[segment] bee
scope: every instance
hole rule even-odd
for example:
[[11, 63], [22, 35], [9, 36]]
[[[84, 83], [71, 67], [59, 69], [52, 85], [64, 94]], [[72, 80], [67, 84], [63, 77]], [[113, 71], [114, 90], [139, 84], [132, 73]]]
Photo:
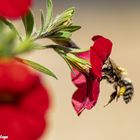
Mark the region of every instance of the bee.
[[126, 104], [130, 102], [133, 96], [134, 92], [134, 88], [132, 82], [127, 78], [127, 74], [125, 70], [125, 69], [122, 68], [117, 66], [110, 57], [105, 63], [102, 70], [103, 74], [102, 79], [105, 79], [108, 83], [113, 84], [113, 86], [115, 90], [110, 96], [110, 100], [108, 102], [105, 106], [106, 106], [112, 102], [112, 101], [116, 99], [117, 102], [119, 100], [117, 99], [121, 96], [122, 96], [124, 101]]

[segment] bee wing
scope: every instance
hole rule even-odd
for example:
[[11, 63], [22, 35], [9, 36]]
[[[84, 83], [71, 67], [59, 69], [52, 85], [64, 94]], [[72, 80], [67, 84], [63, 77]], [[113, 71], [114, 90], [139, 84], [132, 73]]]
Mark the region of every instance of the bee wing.
[[123, 76], [121, 74], [122, 72], [116, 64], [111, 58], [109, 58], [109, 62], [110, 62], [118, 77], [119, 77]]

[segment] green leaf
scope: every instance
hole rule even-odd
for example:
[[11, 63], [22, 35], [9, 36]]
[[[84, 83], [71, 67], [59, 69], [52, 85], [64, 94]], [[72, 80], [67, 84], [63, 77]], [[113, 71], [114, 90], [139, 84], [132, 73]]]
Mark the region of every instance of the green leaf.
[[86, 60], [78, 57], [73, 54], [69, 53], [67, 53], [66, 58], [72, 61], [85, 65], [90, 65], [90, 63]]
[[64, 18], [66, 18], [70, 17], [70, 18], [74, 15], [75, 9], [75, 7], [70, 7], [72, 8], [69, 8], [63, 12], [62, 11], [62, 15], [61, 13], [57, 18], [60, 20]]
[[23, 23], [25, 28], [26, 34], [28, 36], [30, 36], [32, 34], [34, 26], [34, 19], [33, 14], [30, 10], [27, 15], [22, 18]]
[[69, 39], [71, 37], [72, 33], [70, 32], [64, 31], [60, 31], [56, 33], [49, 38], [54, 38], [57, 39], [55, 38], [60, 39]]
[[0, 20], [0, 32], [2, 32], [4, 28], [3, 22]]
[[24, 59], [22, 60], [23, 62], [24, 63], [39, 71], [43, 73], [53, 77], [57, 79], [56, 75], [51, 71], [45, 67], [37, 63], [30, 60]]
[[42, 32], [43, 32], [45, 24], [45, 19], [44, 14], [42, 10], [40, 10], [41, 14], [41, 28], [39, 34], [40, 36]]
[[19, 46], [15, 48], [14, 51], [15, 54], [19, 54], [31, 51], [32, 50], [37, 46], [30, 38], [26, 38], [25, 40], [21, 41], [19, 45], [17, 45]]
[[84, 48], [76, 49], [72, 48], [70, 51], [70, 53], [76, 54], [89, 51], [91, 49], [89, 48]]
[[72, 73], [75, 74], [72, 68], [72, 67], [69, 62], [65, 57], [63, 57], [69, 68]]
[[47, 29], [50, 24], [52, 19], [52, 15], [53, 5], [52, 0], [47, 0], [47, 16], [45, 25], [45, 29]]
[[82, 27], [77, 25], [76, 25], [73, 25], [63, 28], [63, 31], [74, 32], [80, 29]]
[[0, 56], [4, 56], [5, 57], [14, 55], [13, 54], [13, 49], [15, 46], [16, 39], [17, 37], [15, 33], [11, 30], [7, 32], [4, 32], [6, 31], [0, 32], [0, 37], [1, 35], [0, 40]]
[[54, 33], [56, 31], [58, 31], [62, 29], [71, 25], [73, 23], [71, 21], [75, 11], [75, 8], [73, 7], [71, 8], [70, 8], [66, 10], [61, 14], [56, 17], [53, 22], [51, 26], [48, 26], [50, 27], [46, 30], [49, 32]]
[[4, 24], [8, 26], [19, 38], [21, 41], [22, 39], [17, 30], [15, 26], [13, 25], [15, 24], [13, 24], [9, 21], [5, 19], [1, 20]]

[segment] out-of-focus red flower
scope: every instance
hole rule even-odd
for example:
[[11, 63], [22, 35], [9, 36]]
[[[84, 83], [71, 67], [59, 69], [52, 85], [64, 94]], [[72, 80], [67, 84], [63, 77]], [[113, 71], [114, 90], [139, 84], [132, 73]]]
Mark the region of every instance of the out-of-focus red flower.
[[15, 19], [20, 18], [20, 17], [25, 15], [28, 11], [30, 6], [31, 6], [31, 0], [0, 0], [0, 17], [2, 17], [10, 19]]
[[102, 77], [102, 67], [104, 63], [109, 56], [111, 52], [112, 48], [112, 44], [111, 41], [103, 37], [98, 35], [99, 36], [94, 36], [92, 39], [94, 42], [93, 46], [89, 49], [91, 50], [86, 52], [80, 53], [79, 52], [78, 57], [88, 60], [91, 64], [92, 68], [88, 70], [90, 71], [88, 72], [82, 73], [75, 69], [74, 70], [74, 75], [72, 72], [72, 79], [73, 83], [77, 86], [78, 89], [75, 92], [72, 97], [72, 103], [74, 107], [74, 108], [78, 115], [85, 109], [91, 109], [96, 104], [98, 97], [100, 89], [99, 89], [101, 77]]
[[46, 127], [47, 127], [45, 119], [45, 115], [49, 108], [49, 99], [48, 92], [41, 83], [39, 75], [32, 71], [28, 69], [25, 65], [20, 63], [13, 59], [11, 60], [0, 60], [0, 134], [6, 136], [8, 136], [8, 140], [38, 140], [38, 139], [42, 134], [45, 128]]

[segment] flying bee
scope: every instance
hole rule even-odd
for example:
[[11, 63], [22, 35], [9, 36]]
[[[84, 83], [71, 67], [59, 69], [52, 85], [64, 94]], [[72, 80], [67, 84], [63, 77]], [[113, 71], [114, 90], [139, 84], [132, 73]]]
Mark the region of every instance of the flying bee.
[[130, 102], [133, 96], [134, 92], [134, 88], [132, 82], [127, 78], [127, 74], [125, 70], [123, 68], [119, 67], [114, 63], [112, 59], [109, 58], [105, 63], [103, 67], [103, 71], [102, 69], [103, 74], [102, 79], [106, 79], [108, 83], [113, 84], [113, 86], [115, 90], [110, 96], [110, 100], [108, 102], [105, 106], [106, 106], [111, 103], [114, 99], [118, 100], [119, 97], [122, 96], [124, 101], [126, 104]]

